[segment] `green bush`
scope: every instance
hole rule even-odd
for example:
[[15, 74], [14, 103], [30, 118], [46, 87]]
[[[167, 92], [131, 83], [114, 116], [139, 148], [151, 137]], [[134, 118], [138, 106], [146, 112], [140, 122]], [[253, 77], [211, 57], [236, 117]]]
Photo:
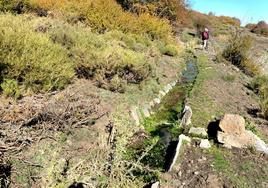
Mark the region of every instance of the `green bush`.
[[6, 67], [6, 71], [2, 73], [4, 78], [18, 80], [19, 84], [23, 84], [25, 89], [29, 89], [34, 92], [55, 90], [64, 88], [70, 81], [73, 76], [74, 76], [73, 65], [68, 56], [66, 51], [59, 45], [55, 45], [50, 39], [43, 35], [35, 32], [31, 30], [31, 26], [27, 20], [27, 19], [15, 16], [7, 15], [0, 15], [0, 25], [1, 29], [0, 36], [0, 60]]
[[16, 80], [13, 80], [5, 79], [3, 83], [0, 85], [2, 90], [3, 94], [8, 97], [15, 97], [13, 98], [17, 99], [22, 96], [21, 95], [21, 94], [18, 83]]

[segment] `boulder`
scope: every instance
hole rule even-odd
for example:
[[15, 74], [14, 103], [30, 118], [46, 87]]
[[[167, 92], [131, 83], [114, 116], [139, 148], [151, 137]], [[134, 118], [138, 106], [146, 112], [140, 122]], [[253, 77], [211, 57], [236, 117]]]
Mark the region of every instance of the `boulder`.
[[207, 149], [208, 149], [212, 146], [211, 145], [208, 139], [202, 139], [200, 144], [200, 148]]
[[226, 114], [222, 120], [220, 122], [219, 126], [224, 133], [231, 134], [236, 134], [240, 135], [244, 133], [245, 133], [245, 120], [242, 116], [238, 115], [230, 114]]
[[158, 181], [154, 183], [151, 185], [151, 188], [160, 188], [160, 182]]
[[195, 136], [207, 137], [208, 136], [207, 132], [205, 128], [199, 128], [191, 127], [189, 131], [189, 134]]
[[246, 148], [251, 146], [255, 147], [257, 151], [263, 152], [268, 155], [268, 147], [263, 140], [262, 140], [256, 135], [251, 131], [247, 130], [245, 130], [245, 122], [244, 118], [238, 115], [236, 115], [226, 114], [222, 120], [220, 122], [219, 127], [220, 127], [222, 131], [218, 131], [217, 134], [217, 138], [219, 142], [224, 144], [225, 147], [229, 148], [233, 147], [242, 148]]

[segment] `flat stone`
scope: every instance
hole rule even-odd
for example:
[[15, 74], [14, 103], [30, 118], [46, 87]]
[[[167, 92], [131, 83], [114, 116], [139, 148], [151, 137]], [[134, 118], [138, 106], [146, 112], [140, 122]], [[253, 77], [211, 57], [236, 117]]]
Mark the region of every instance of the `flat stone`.
[[189, 135], [190, 134], [197, 136], [207, 137], [208, 136], [207, 132], [205, 128], [199, 128], [201, 127], [195, 128], [197, 127], [191, 127], [189, 131]]
[[158, 182], [160, 181], [156, 182], [151, 185], [151, 188], [160, 188], [160, 182]]
[[230, 114], [225, 114], [224, 118], [221, 120], [219, 126], [224, 133], [237, 134], [241, 135], [242, 134], [245, 132], [245, 120], [242, 116], [238, 115]]
[[207, 149], [208, 149], [212, 146], [211, 145], [208, 139], [202, 139], [200, 144], [200, 148]]
[[189, 142], [191, 142], [191, 138], [182, 134], [179, 136], [179, 140], [178, 143], [176, 147], [176, 152], [171, 164], [168, 170], [166, 171], [170, 171], [173, 167], [176, 161], [180, 151], [182, 145], [184, 141]]
[[220, 143], [222, 143], [227, 146], [230, 147], [230, 146], [240, 148], [245, 148], [249, 146], [255, 146], [256, 139], [255, 138], [254, 134], [250, 131], [246, 131], [242, 134], [239, 135], [234, 133], [226, 133], [218, 131], [217, 138]]

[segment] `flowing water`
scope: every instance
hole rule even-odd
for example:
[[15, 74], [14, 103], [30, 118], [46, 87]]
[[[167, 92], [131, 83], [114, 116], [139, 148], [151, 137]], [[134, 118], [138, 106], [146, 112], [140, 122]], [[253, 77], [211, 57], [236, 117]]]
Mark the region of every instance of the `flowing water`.
[[[143, 123], [146, 130], [149, 134], [150, 138], [144, 140], [142, 144], [131, 153], [136, 159], [140, 157], [145, 150], [154, 144], [154, 146], [148, 153], [141, 161], [142, 163], [151, 167], [152, 168], [156, 168], [163, 171], [166, 171], [170, 165], [173, 159], [175, 150], [179, 135], [184, 131], [179, 127], [179, 124], [184, 106], [185, 101], [195, 82], [198, 72], [197, 57], [191, 56], [186, 60], [185, 68], [182, 72], [179, 80], [175, 87], [163, 98], [159, 106], [155, 110], [154, 108], [155, 113], [150, 117], [145, 119]], [[152, 141], [156, 139], [159, 140], [155, 143]]]

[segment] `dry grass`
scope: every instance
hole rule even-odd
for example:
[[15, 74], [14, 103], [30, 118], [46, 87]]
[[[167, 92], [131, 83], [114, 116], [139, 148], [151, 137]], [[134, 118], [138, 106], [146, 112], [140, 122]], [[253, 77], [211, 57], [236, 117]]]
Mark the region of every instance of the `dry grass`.
[[250, 36], [245, 36], [239, 33], [235, 33], [230, 39], [227, 46], [224, 50], [222, 55], [225, 59], [241, 69], [246, 73], [250, 75], [256, 75], [260, 73], [260, 69], [257, 64], [250, 59], [248, 53], [252, 46], [253, 40]]

